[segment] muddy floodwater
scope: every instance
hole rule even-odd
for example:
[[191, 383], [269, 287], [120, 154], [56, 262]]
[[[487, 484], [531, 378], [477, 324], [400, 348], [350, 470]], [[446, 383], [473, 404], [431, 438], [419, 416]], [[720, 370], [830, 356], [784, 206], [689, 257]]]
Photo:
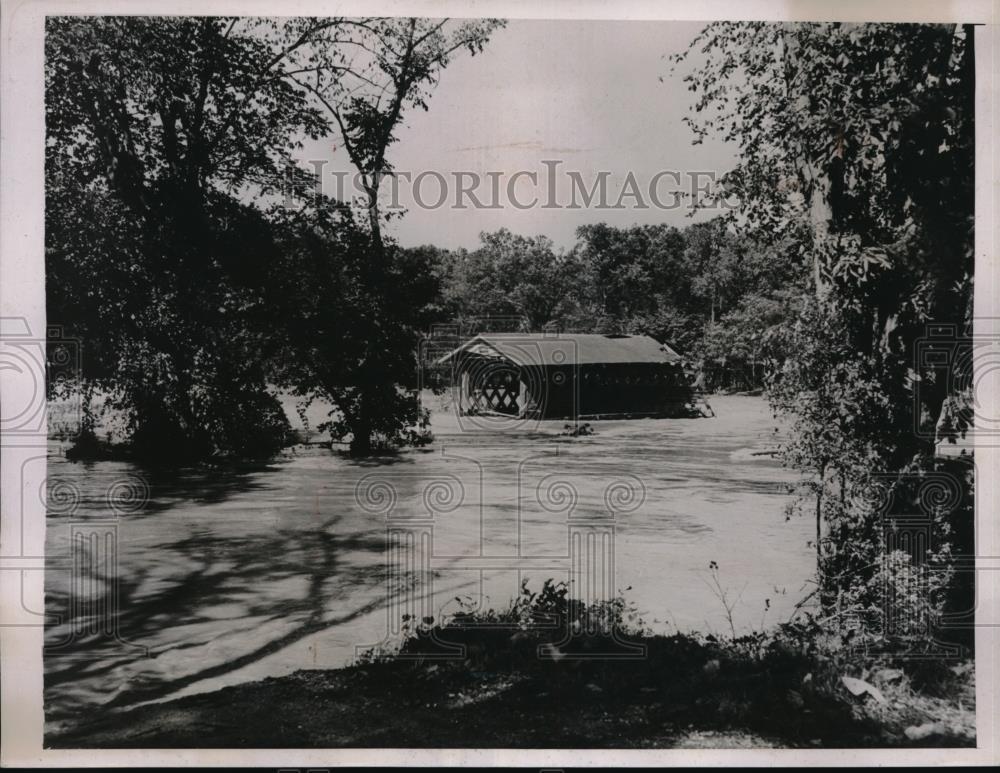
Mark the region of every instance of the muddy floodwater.
[[[394, 641], [404, 614], [442, 618], [462, 606], [504, 607], [525, 580], [535, 589], [548, 577], [571, 582], [574, 595], [594, 599], [620, 590], [655, 631], [730, 632], [719, 588], [728, 594], [736, 628], [743, 631], [784, 621], [805, 592], [813, 566], [808, 519], [785, 517], [793, 475], [764, 453], [776, 441], [775, 422], [760, 397], [713, 397], [714, 418], [591, 422], [595, 435], [565, 437], [564, 422], [495, 423], [454, 417], [442, 402], [433, 416], [434, 444], [394, 456], [356, 462], [320, 446], [298, 446], [268, 464], [163, 473], [120, 462], [76, 463], [65, 460], [65, 445], [52, 440], [48, 457], [47, 613], [45, 665], [47, 722], [50, 730], [78, 720], [98, 707], [125, 707], [310, 668], [342, 668], [365, 649]], [[718, 562], [718, 588], [708, 569]]]

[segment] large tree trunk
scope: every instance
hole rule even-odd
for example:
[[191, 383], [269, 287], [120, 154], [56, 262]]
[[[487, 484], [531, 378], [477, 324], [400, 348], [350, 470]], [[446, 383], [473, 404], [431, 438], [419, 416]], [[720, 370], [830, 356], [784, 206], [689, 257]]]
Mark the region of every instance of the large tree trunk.
[[349, 447], [351, 456], [362, 457], [370, 455], [372, 451], [372, 439], [369, 386], [362, 386], [357, 416], [352, 427], [352, 439]]
[[352, 456], [362, 457], [372, 454], [372, 434], [374, 399], [379, 386], [378, 349], [380, 343], [375, 334], [385, 312], [382, 296], [385, 279], [385, 247], [382, 235], [378, 202], [379, 185], [376, 177], [366, 189], [368, 200], [369, 226], [371, 231], [369, 240], [370, 248], [366, 263], [362, 271], [365, 295], [369, 299], [371, 319], [364, 334], [364, 352], [360, 369], [361, 381], [358, 385], [359, 392], [356, 416], [351, 426], [352, 436], [350, 451]]
[[[807, 209], [813, 237], [812, 251], [812, 273], [814, 293], [818, 301], [823, 301], [830, 290], [823, 274], [823, 257], [831, 251], [831, 234], [834, 230], [834, 220], [835, 216], [832, 199], [833, 184], [828, 171], [821, 167], [809, 154], [809, 150], [805, 143], [799, 142], [798, 176]], [[800, 69], [802, 57], [800, 43], [794, 30], [787, 30], [783, 32], [785, 84], [788, 98], [794, 112], [813, 112], [810, 93], [794, 86], [796, 72]], [[799, 83], [807, 82], [800, 79]]]

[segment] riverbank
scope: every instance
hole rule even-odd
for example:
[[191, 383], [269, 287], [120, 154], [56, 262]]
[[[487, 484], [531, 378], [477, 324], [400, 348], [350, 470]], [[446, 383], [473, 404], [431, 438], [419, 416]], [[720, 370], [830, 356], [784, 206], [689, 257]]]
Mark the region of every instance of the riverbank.
[[[359, 747], [612, 748], [804, 748], [973, 746], [975, 742], [974, 679], [971, 662], [865, 658], [816, 650], [816, 641], [791, 628], [729, 640], [691, 635], [653, 635], [623, 621], [628, 608], [603, 606], [599, 616], [562, 598], [550, 590], [504, 612], [459, 616], [442, 626], [421, 626], [395, 654], [374, 654], [348, 669], [303, 671], [122, 712], [107, 712], [62, 734], [48, 735], [45, 744], [53, 748], [204, 747], [227, 748]], [[589, 622], [594, 631], [610, 621], [613, 635], [583, 634]]]

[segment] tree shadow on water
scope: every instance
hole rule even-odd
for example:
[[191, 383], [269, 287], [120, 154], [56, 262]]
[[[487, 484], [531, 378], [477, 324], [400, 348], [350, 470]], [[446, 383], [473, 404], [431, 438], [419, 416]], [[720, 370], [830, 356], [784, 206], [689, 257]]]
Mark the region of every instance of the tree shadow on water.
[[[305, 638], [360, 618], [386, 605], [383, 561], [377, 556], [385, 551], [385, 534], [380, 530], [338, 534], [339, 515], [312, 527], [251, 534], [221, 534], [204, 530], [156, 548], [148, 563], [131, 569], [115, 583], [95, 569], [88, 569], [89, 579], [103, 581], [105, 598], [86, 604], [70, 603], [67, 594], [50, 594], [47, 608], [77, 616], [64, 618], [61, 625], [48, 631], [45, 657], [47, 717], [75, 721], [81, 707], [74, 695], [85, 694], [84, 707], [112, 709], [164, 698], [193, 684], [229, 674], [283, 650]], [[124, 643], [102, 633], [73, 638], [66, 631], [92, 629], [86, 618], [96, 613], [111, 614], [110, 626]], [[213, 655], [212, 647], [221, 640], [238, 651], [236, 656]], [[177, 658], [156, 659], [187, 650], [181, 674], [174, 668]], [[352, 599], [352, 590], [367, 589], [366, 600]], [[115, 592], [118, 596], [117, 611], [108, 603]], [[107, 701], [109, 689], [118, 691]]]
[[150, 487], [150, 498], [136, 514], [156, 515], [177, 505], [199, 504], [204, 505], [220, 503], [237, 495], [252, 492], [264, 492], [273, 488], [277, 485], [270, 480], [271, 474], [279, 472], [281, 468], [280, 464], [261, 462], [237, 464], [233, 463], [206, 468], [202, 467], [182, 469], [157, 469], [141, 470]]

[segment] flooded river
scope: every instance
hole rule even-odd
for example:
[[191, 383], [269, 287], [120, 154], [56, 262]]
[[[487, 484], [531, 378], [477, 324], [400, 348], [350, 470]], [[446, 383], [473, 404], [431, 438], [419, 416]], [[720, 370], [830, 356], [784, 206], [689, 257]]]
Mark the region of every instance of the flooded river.
[[[811, 523], [784, 514], [794, 476], [761, 451], [775, 442], [775, 424], [762, 397], [714, 397], [715, 418], [592, 422], [595, 435], [563, 436], [563, 421], [491, 426], [454, 417], [444, 407], [434, 414], [435, 442], [428, 448], [360, 462], [315, 446], [299, 446], [269, 464], [166, 474], [146, 471], [124, 462], [72, 463], [56, 440], [50, 446], [47, 605], [54, 622], [46, 631], [46, 720], [53, 729], [99, 706], [130, 706], [308, 668], [342, 667], [364, 649], [394, 640], [403, 614], [441, 618], [463, 605], [505, 607], [525, 580], [535, 589], [548, 577], [572, 582], [574, 595], [594, 599], [620, 590], [654, 630], [730, 631], [719, 589], [728, 593], [736, 628], [741, 631], [786, 620], [812, 572]], [[718, 588], [708, 569], [718, 562]]]

